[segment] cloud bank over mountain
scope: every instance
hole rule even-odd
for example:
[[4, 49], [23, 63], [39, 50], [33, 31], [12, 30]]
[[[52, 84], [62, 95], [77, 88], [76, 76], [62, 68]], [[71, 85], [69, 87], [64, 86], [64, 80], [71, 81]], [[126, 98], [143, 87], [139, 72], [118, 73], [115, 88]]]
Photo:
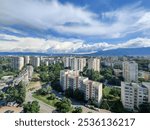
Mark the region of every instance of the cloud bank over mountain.
[[15, 51], [24, 52], [26, 51], [31, 52], [36, 52], [55, 53], [87, 53], [96, 52], [102, 50], [108, 50], [122, 48], [133, 48], [146, 47], [150, 47], [150, 39], [146, 38], [139, 38], [133, 39], [123, 43], [113, 44], [108, 43], [104, 42], [100, 43], [89, 44], [79, 40], [80, 41], [73, 40], [75, 41], [55, 40], [57, 39], [51, 40], [47, 40], [40, 38], [24, 37], [19, 37], [8, 35], [4, 35], [0, 34], [0, 41], [1, 39], [0, 46], [0, 51], [6, 51], [17, 52]]

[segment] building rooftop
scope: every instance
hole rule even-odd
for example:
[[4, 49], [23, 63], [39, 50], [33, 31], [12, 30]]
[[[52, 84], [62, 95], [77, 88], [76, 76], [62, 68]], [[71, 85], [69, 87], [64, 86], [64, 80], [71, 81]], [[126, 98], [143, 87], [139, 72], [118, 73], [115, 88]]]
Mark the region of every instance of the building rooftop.
[[142, 82], [142, 86], [147, 87], [149, 90], [150, 88], [150, 82]]

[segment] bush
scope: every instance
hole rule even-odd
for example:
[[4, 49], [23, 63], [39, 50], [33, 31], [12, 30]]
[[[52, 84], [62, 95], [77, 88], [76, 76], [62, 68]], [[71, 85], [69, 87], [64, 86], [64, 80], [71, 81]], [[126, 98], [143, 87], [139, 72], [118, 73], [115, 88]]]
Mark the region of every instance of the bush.
[[50, 94], [50, 96], [46, 98], [49, 100], [55, 100], [56, 99], [56, 95], [54, 94]]
[[40, 111], [40, 107], [38, 102], [36, 101], [32, 101], [34, 102], [29, 102], [26, 104], [24, 104], [23, 109], [24, 112], [27, 113], [38, 113]]

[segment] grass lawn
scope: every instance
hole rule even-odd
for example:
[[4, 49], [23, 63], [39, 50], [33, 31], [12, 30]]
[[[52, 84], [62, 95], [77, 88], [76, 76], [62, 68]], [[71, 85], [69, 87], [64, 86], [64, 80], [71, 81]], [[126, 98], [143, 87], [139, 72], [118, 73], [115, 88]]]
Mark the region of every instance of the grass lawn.
[[49, 100], [46, 98], [50, 96], [48, 95], [44, 96], [33, 94], [33, 97], [44, 102], [45, 103], [51, 106], [54, 106], [55, 108], [55, 104], [61, 100], [56, 99], [52, 100]]
[[13, 72], [1, 72], [0, 75], [0, 79], [4, 76], [6, 76], [11, 75], [16, 76], [17, 73]]

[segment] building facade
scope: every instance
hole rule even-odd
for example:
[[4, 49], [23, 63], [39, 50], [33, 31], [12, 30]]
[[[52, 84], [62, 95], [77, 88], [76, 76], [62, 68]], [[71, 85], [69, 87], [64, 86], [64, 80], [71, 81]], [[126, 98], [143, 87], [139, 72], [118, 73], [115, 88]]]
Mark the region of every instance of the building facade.
[[83, 71], [83, 69], [86, 65], [86, 58], [82, 58], [70, 57], [65, 57], [63, 58], [64, 66], [64, 67], [68, 67], [72, 70], [76, 70]]
[[24, 57], [12, 57], [12, 63], [11, 61], [12, 67], [14, 70], [18, 70], [18, 71], [22, 70], [22, 69], [24, 66]]
[[30, 63], [30, 56], [25, 56], [24, 59], [24, 64], [26, 65]]
[[30, 60], [30, 64], [34, 67], [39, 67], [40, 65], [40, 57], [36, 57], [38, 56], [34, 57], [31, 57]]
[[140, 104], [141, 104], [149, 102], [150, 104], [150, 83], [146, 82], [144, 82], [141, 84], [136, 83], [132, 83], [122, 82], [121, 85], [121, 100], [124, 107], [125, 108], [129, 110], [136, 110], [138, 109]]
[[100, 59], [96, 58], [92, 58], [88, 59], [88, 69], [91, 70], [97, 71], [100, 72]]
[[127, 61], [123, 62], [123, 77], [126, 82], [138, 82], [138, 64], [136, 62], [132, 61]]
[[90, 99], [92, 99], [95, 105], [96, 104], [98, 106], [100, 105], [102, 98], [102, 83], [97, 82], [89, 80], [87, 77], [83, 77], [79, 76], [79, 71], [69, 70], [64, 70], [60, 71], [60, 84], [64, 92], [66, 89], [70, 89], [74, 90], [78, 89], [83, 92], [85, 97], [84, 98], [87, 102]]
[[26, 66], [19, 74], [13, 81], [12, 86], [18, 85], [21, 81], [24, 85], [28, 86], [26, 85], [28, 85], [30, 80], [32, 79], [33, 71], [33, 67], [31, 66]]

